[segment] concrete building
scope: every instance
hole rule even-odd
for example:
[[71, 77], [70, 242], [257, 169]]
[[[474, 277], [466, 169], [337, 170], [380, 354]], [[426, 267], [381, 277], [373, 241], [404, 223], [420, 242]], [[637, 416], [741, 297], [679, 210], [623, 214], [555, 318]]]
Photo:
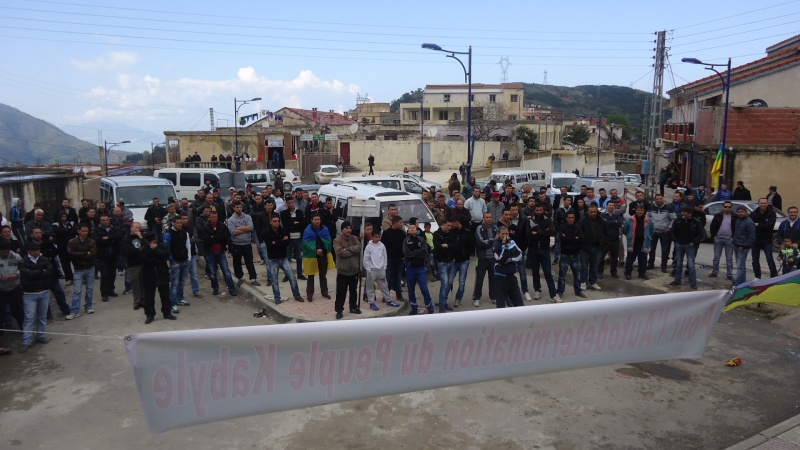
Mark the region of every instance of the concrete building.
[[[800, 202], [800, 192], [791, 184], [796, 177], [800, 153], [798, 129], [800, 125], [800, 92], [797, 88], [800, 80], [800, 34], [766, 48], [766, 57], [731, 69], [730, 102], [724, 170], [726, 182], [742, 180], [755, 197], [766, 195], [768, 186], [777, 185], [783, 198], [784, 207]], [[717, 74], [691, 82], [669, 91], [672, 120], [662, 127], [663, 152], [664, 160], [674, 162], [679, 166], [681, 178], [694, 184], [710, 183], [710, 171], [722, 140], [725, 104], [723, 84]]]
[[361, 124], [394, 124], [400, 122], [400, 114], [391, 111], [390, 103], [374, 103], [365, 101], [357, 104], [355, 109], [349, 111], [348, 116], [351, 119]]

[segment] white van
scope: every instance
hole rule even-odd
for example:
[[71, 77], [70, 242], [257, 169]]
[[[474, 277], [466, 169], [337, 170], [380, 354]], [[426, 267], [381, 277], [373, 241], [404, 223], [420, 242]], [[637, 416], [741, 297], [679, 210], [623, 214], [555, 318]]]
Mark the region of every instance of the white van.
[[[255, 189], [259, 190], [263, 189], [268, 185], [272, 185], [274, 188], [274, 182], [276, 175], [276, 169], [268, 169], [264, 170], [249, 170], [243, 171], [245, 183], [252, 184]], [[283, 180], [283, 188], [284, 193], [289, 193], [294, 186], [302, 184], [302, 181], [297, 171], [292, 169], [280, 169]]]
[[428, 190], [416, 181], [400, 177], [386, 176], [368, 176], [366, 177], [346, 177], [334, 178], [330, 183], [337, 183], [341, 184], [345, 183], [354, 184], [369, 185], [383, 188], [384, 189], [391, 189], [399, 191], [404, 191], [412, 194], [421, 195], [423, 191]]
[[228, 190], [231, 186], [239, 190], [244, 189], [245, 185], [243, 172], [234, 172], [228, 169], [220, 168], [167, 168], [154, 171], [154, 176], [172, 181], [179, 199], [185, 198], [192, 202], [198, 191], [205, 187], [205, 180], [211, 180], [212, 186], [221, 188], [222, 195], [227, 195]]
[[436, 231], [439, 227], [434, 217], [420, 197], [411, 193], [367, 185], [360, 184], [331, 182], [333, 183], [321, 186], [318, 192], [320, 202], [324, 202], [328, 198], [332, 198], [338, 215], [337, 230], [341, 231], [341, 225], [344, 220], [350, 220], [355, 230], [362, 230], [360, 217], [348, 217], [347, 205], [349, 197], [364, 200], [378, 200], [380, 204], [380, 217], [366, 219], [379, 228], [388, 211], [388, 205], [393, 204], [398, 207], [398, 214], [404, 219], [404, 224], [408, 225], [410, 217], [417, 217], [420, 223], [431, 222], [431, 231]]
[[162, 178], [145, 176], [120, 176], [101, 178], [100, 183], [99, 201], [106, 203], [111, 210], [119, 201], [123, 201], [133, 214], [134, 221], [142, 223], [142, 230], [147, 229], [147, 223], [144, 219], [147, 209], [152, 203], [154, 198], [158, 198], [161, 205], [166, 205], [170, 197], [177, 198], [176, 190], [170, 181]]
[[552, 200], [555, 196], [560, 195], [560, 187], [567, 187], [568, 192], [578, 177], [578, 176], [570, 172], [562, 173], [564, 172], [555, 172], [546, 176], [545, 183], [547, 190], [547, 196]]
[[511, 179], [514, 187], [520, 192], [526, 185], [531, 187], [534, 191], [538, 191], [542, 187], [546, 186], [546, 173], [542, 170], [508, 169], [510, 170], [501, 170], [495, 171], [487, 177], [486, 182], [495, 181], [497, 191], [503, 187], [506, 180]]

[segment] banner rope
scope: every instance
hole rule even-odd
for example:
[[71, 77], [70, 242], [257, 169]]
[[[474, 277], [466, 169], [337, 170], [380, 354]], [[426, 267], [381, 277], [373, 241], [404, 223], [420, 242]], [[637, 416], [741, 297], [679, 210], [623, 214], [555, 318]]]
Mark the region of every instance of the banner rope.
[[[100, 335], [90, 335], [84, 334], [70, 333], [48, 332], [50, 331], [42, 332], [37, 332], [33, 331], [30, 333], [41, 334], [45, 334], [66, 336], [87, 337], [97, 338], [112, 339], [125, 339], [127, 336], [112, 335], [114, 336]], [[23, 333], [25, 331], [23, 330], [10, 329], [4, 328], [0, 328], [0, 331], [9, 332], [19, 333]]]

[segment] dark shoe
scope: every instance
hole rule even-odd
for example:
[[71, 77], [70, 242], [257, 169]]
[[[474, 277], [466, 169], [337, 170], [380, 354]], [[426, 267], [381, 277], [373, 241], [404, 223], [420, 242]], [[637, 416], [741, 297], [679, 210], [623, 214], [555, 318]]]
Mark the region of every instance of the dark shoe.
[[147, 316], [146, 321], [145, 319], [145, 324], [149, 324], [153, 322], [154, 321], [154, 317], [152, 316]]
[[711, 278], [714, 278], [718, 276], [718, 274], [716, 273], [712, 273], [714, 272], [710, 273], [708, 276]]
[[445, 313], [446, 311], [446, 309], [442, 308], [438, 308], [438, 311], [441, 315], [441, 313]]
[[[250, 284], [253, 286], [260, 286], [261, 284], [256, 280], [250, 280]], [[270, 285], [268, 281], [268, 286]]]
[[36, 342], [40, 344], [46, 344], [50, 342], [50, 339], [46, 338], [40, 338], [42, 339], [37, 339]]
[[674, 280], [668, 284], [671, 286], [680, 286], [681, 284], [682, 283], [675, 280]]
[[446, 310], [449, 311], [453, 311], [453, 308], [448, 304], [446, 304], [445, 307]]
[[295, 299], [293, 300], [300, 302], [304, 302], [304, 300], [301, 296], [297, 296], [293, 298]]
[[219, 290], [217, 289], [215, 290], [213, 290], [212, 295], [219, 295]]
[[582, 291], [581, 292], [574, 294], [578, 297], [583, 298], [588, 298], [584, 292]]
[[[676, 271], [674, 270], [676, 269], [672, 269], [670, 272], [670, 276], [675, 276]], [[663, 272], [666, 273], [666, 270]]]
[[617, 278], [618, 280], [619, 276], [618, 273], [614, 272], [615, 273], [611, 273], [611, 275], [613, 278]]
[[71, 280], [66, 280], [65, 286], [69, 286], [73, 285], [73, 281]]
[[663, 273], [667, 273], [668, 271], [666, 266], [662, 266], [661, 268], [661, 272]]
[[197, 292], [198, 293], [193, 293], [193, 296], [196, 298], [203, 298], [203, 295], [201, 293]]
[[244, 279], [240, 278], [239, 278], [237, 282], [237, 285], [240, 286], [244, 283]]
[[164, 315], [164, 319], [171, 320], [177, 320], [177, 317], [174, 315], [170, 313], [171, 314]]
[[236, 297], [238, 295], [236, 291], [231, 291], [233, 292], [229, 292], [229, 295], [232, 297]]
[[308, 278], [304, 275], [300, 274], [302, 275], [298, 275], [297, 278], [299, 280], [307, 280]]
[[179, 300], [177, 303], [178, 306], [190, 306], [192, 305], [188, 302], [184, 300]]
[[338, 320], [343, 318], [343, 313], [341, 312], [337, 312], [336, 315], [336, 319]]
[[271, 287], [272, 286], [272, 282], [268, 279], [267, 278], [266, 285], [267, 287]]
[[313, 302], [313, 296], [307, 296], [307, 298], [306, 298], [309, 303], [312, 302]]
[[275, 304], [278, 305], [284, 302], [280, 299], [275, 299]]
[[133, 306], [133, 310], [139, 310], [141, 307], [142, 306], [138, 304], [134, 304]]
[[599, 273], [598, 276], [599, 279], [604, 279], [604, 275], [603, 273]]
[[111, 297], [116, 297], [114, 298], [118, 297], [118, 294], [116, 292], [113, 292], [108, 295]]
[[400, 302], [404, 302], [405, 300], [402, 295], [397, 295], [396, 298], [397, 301]]
[[726, 276], [726, 278], [728, 281], [732, 281], [733, 279], [733, 277], [731, 276]]
[[351, 308], [350, 311], [350, 313], [355, 314], [362, 314], [361, 310], [358, 308]]
[[21, 345], [18, 351], [20, 353], [26, 353], [30, 348], [30, 346], [28, 345]]
[[102, 302], [108, 302], [109, 300], [110, 299], [106, 296], [102, 296], [101, 299]]
[[417, 315], [418, 313], [418, 309], [416, 307], [412, 307], [410, 313], [409, 311], [409, 316]]
[[322, 294], [322, 297], [329, 300], [331, 299], [331, 296], [327, 294]]
[[626, 274], [625, 277], [626, 280], [631, 280], [632, 278], [632, 276], [628, 274]]
[[289, 280], [288, 276], [284, 276], [284, 277], [281, 282], [288, 282]]
[[427, 311], [428, 314], [434, 314], [434, 308], [432, 307], [430, 308], [428, 308]]
[[690, 288], [693, 290], [697, 290], [698, 288], [696, 284], [695, 285], [691, 285]]
[[638, 277], [639, 279], [648, 280], [650, 279], [648, 275], [644, 274], [645, 275], [641, 275]]
[[650, 270], [654, 269], [654, 265], [652, 264], [648, 264], [646, 268], [646, 270]]
[[126, 295], [132, 292], [130, 289], [125, 289], [122, 294], [122, 295]]

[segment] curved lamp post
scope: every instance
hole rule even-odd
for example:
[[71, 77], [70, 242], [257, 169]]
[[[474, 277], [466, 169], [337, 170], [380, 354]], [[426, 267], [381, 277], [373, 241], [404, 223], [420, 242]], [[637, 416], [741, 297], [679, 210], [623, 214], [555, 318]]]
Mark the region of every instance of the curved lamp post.
[[121, 142], [114, 143], [110, 143], [104, 140], [104, 175], [108, 177], [108, 158], [110, 150], [117, 145], [130, 143], [129, 139]]
[[255, 98], [248, 100], [244, 100], [240, 101], [235, 98], [235, 113], [234, 117], [235, 125], [235, 156], [236, 170], [238, 173], [241, 169], [241, 162], [239, 157], [238, 146], [238, 109], [245, 104], [255, 101], [260, 101], [262, 98]]
[[[472, 48], [470, 45], [467, 52], [459, 52], [446, 50], [435, 44], [429, 43], [425, 43], [421, 45], [422, 48], [447, 53], [446, 56], [457, 60], [461, 65], [465, 74], [465, 81], [468, 85], [468, 107], [467, 130], [467, 140], [468, 154], [466, 171], [468, 181], [471, 176], [471, 166], [473, 161], [472, 140], [471, 124], [472, 112], [472, 73], [471, 69], [472, 55]], [[467, 66], [455, 55], [468, 55], [468, 62]]]

